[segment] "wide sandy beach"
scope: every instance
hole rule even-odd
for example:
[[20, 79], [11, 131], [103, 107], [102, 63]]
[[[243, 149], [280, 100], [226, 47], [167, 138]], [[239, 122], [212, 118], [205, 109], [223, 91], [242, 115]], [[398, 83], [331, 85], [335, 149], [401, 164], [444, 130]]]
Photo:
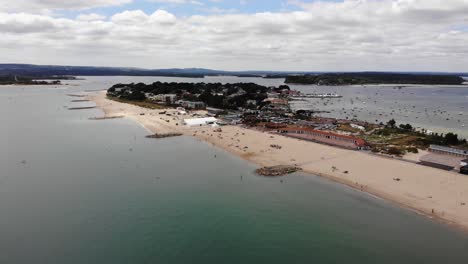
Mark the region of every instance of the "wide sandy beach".
[[[182, 119], [191, 117], [182, 115], [169, 116], [159, 113], [164, 110], [151, 110], [132, 105], [117, 102], [107, 99], [103, 91], [88, 97], [102, 109], [107, 117], [122, 116], [136, 121], [153, 133], [162, 133], [179, 132], [210, 143], [231, 153], [262, 166], [285, 165], [298, 165], [306, 172], [316, 175], [322, 176], [385, 199], [424, 214], [432, 218], [446, 222], [458, 227], [468, 230], [468, 177], [452, 172], [448, 172], [394, 159], [381, 157], [363, 152], [342, 149], [235, 126], [224, 126], [220, 133], [209, 127], [189, 128], [182, 124]], [[271, 144], [280, 145], [282, 149], [272, 148]]]

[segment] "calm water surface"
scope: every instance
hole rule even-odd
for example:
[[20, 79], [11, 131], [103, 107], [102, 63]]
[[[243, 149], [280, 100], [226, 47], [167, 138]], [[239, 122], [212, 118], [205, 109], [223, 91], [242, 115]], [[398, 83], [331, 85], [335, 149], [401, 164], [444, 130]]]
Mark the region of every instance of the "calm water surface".
[[188, 137], [154, 140], [144, 138], [148, 133], [145, 129], [127, 120], [92, 121], [87, 118], [102, 114], [97, 110], [71, 111], [65, 107], [87, 104], [69, 102], [74, 99], [65, 94], [99, 88], [103, 84], [116, 82], [117, 80], [89, 79], [76, 86], [50, 87], [0, 87], [0, 147], [0, 263], [88, 263], [298, 263], [468, 263], [468, 235], [377, 199], [317, 177], [294, 174], [281, 180], [253, 176], [254, 166], [211, 146]]

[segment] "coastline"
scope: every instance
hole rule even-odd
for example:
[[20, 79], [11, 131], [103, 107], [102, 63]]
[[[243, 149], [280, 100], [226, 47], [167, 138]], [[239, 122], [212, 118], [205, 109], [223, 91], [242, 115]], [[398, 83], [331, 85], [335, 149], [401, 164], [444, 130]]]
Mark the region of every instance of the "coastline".
[[[209, 127], [189, 128], [181, 124], [181, 120], [189, 116], [168, 116], [159, 112], [162, 110], [153, 110], [114, 101], [107, 99], [104, 91], [87, 97], [95, 103], [97, 107], [103, 110], [105, 117], [122, 116], [136, 122], [152, 133], [166, 133], [177, 132], [207, 142], [232, 154], [261, 166], [288, 165], [297, 165], [302, 168], [303, 172], [327, 178], [331, 180], [384, 199], [406, 208], [464, 230], [468, 232], [468, 204], [468, 189], [468, 178], [452, 172], [447, 172], [402, 161], [389, 159], [351, 150], [346, 150], [311, 142], [307, 142], [296, 139], [235, 126], [222, 127], [221, 132], [215, 132]], [[271, 144], [281, 145], [281, 149], [270, 148]], [[394, 181], [396, 176], [402, 181]]]

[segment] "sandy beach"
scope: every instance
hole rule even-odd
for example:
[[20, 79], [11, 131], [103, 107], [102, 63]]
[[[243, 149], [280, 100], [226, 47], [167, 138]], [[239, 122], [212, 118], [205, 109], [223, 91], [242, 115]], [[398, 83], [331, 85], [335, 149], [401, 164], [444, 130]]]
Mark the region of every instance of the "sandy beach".
[[[468, 231], [468, 177], [452, 172], [444, 171], [394, 159], [377, 156], [363, 152], [342, 149], [236, 126], [224, 126], [219, 133], [210, 127], [188, 128], [181, 123], [184, 118], [193, 118], [188, 115], [172, 115], [160, 114], [163, 110], [152, 110], [128, 104], [121, 103], [107, 99], [104, 91], [89, 96], [90, 100], [95, 102], [97, 106], [102, 109], [107, 117], [122, 116], [138, 122], [152, 133], [166, 133], [177, 132], [203, 140], [261, 166], [286, 165], [297, 165], [308, 173], [321, 176], [388, 200], [426, 215], [434, 219], [440, 220]], [[272, 148], [271, 144], [280, 145], [282, 149]], [[172, 113], [176, 110], [167, 110]]]

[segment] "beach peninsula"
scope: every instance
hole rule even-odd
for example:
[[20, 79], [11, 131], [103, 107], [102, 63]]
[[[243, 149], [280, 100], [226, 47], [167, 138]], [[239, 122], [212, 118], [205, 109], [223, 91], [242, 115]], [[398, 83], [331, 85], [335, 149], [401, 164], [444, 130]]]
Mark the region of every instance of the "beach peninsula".
[[468, 178], [456, 173], [423, 166], [406, 161], [379, 156], [364, 152], [349, 150], [283, 136], [279, 134], [260, 131], [239, 126], [228, 125], [221, 128], [213, 128], [208, 126], [196, 127], [189, 127], [183, 124], [184, 118], [190, 118], [189, 114], [180, 114], [174, 109], [149, 109], [108, 99], [105, 91], [88, 96], [105, 113], [105, 117], [113, 117], [117, 116], [131, 119], [145, 127], [150, 133], [159, 134], [178, 133], [204, 141], [258, 165], [263, 166], [287, 165], [300, 167], [304, 172], [324, 177], [390, 201], [435, 219], [440, 220], [468, 231]]

